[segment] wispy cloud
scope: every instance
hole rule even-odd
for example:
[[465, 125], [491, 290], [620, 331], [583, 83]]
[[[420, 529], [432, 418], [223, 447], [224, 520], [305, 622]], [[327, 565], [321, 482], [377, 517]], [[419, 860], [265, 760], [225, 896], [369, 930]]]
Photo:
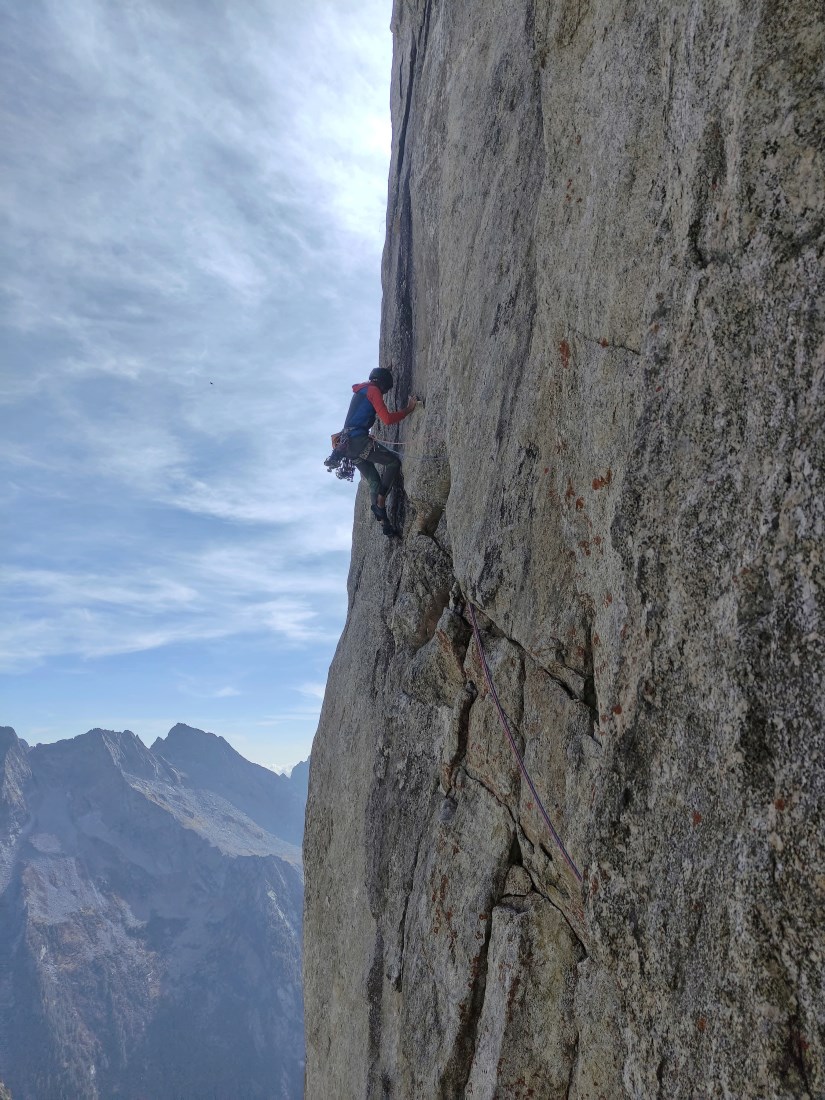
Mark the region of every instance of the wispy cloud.
[[14, 302], [9, 320], [28, 331], [59, 328], [76, 347], [64, 364], [132, 376], [151, 367], [152, 329], [173, 307], [180, 323], [166, 354], [175, 359], [186, 352], [199, 328], [214, 336], [218, 326], [198, 310], [207, 298], [222, 312], [275, 306], [310, 288], [322, 266], [340, 271], [376, 254], [382, 240], [389, 140], [386, 93], [389, 35], [362, 31], [368, 20], [384, 30], [388, 19], [387, 3], [308, 4], [301, 14], [285, 3], [230, 5], [188, 11], [160, 3], [113, 6], [100, 0], [77, 0], [72, 5], [32, 2], [5, 15], [5, 83], [18, 110], [5, 120], [7, 172], [0, 193], [12, 244], [28, 246], [7, 275], [6, 287]]
[[319, 700], [323, 700], [326, 688], [326, 683], [318, 682], [310, 682], [299, 685], [298, 691], [303, 695]]
[[70, 653], [86, 659], [131, 652], [187, 641], [201, 641], [239, 635], [271, 634], [294, 646], [334, 640], [345, 603], [340, 568], [334, 556], [315, 566], [282, 559], [276, 537], [238, 546], [229, 544], [189, 555], [177, 552], [161, 554], [137, 567], [134, 558], [128, 558], [124, 569], [95, 572], [13, 567], [0, 568], [0, 588], [5, 594], [0, 637], [0, 671], [24, 670], [51, 656]]
[[178, 672], [177, 677], [178, 689], [181, 695], [190, 698], [201, 700], [229, 699], [238, 697], [243, 694], [239, 689], [231, 685], [216, 687], [213, 682], [203, 675], [194, 675], [183, 672]]
[[0, 648], [6, 669], [21, 669], [61, 653], [92, 657], [256, 631], [273, 633], [296, 645], [329, 640], [340, 623], [353, 494], [324, 473], [321, 462], [346, 407], [348, 384], [363, 377], [374, 362], [388, 154], [389, 1], [383, 0], [193, 5], [112, 5], [101, 0], [32, 0], [1, 12], [0, 90], [5, 107], [0, 165], [0, 214], [6, 247], [0, 318], [10, 363], [0, 394], [7, 413], [0, 452], [7, 471], [0, 493], [18, 512], [8, 545]]

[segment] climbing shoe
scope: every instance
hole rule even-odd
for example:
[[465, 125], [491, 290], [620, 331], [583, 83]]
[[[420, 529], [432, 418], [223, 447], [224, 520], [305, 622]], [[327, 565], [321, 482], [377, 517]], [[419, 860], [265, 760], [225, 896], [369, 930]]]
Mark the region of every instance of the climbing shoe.
[[388, 520], [387, 514], [385, 506], [379, 506], [375, 504], [371, 504], [371, 510], [376, 519], [385, 524]]

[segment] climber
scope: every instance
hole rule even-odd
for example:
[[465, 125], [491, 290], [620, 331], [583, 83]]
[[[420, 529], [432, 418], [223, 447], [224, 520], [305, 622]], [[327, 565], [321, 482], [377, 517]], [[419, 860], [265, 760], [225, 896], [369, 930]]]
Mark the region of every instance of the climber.
[[[383, 533], [389, 537], [395, 536], [399, 533], [389, 520], [386, 509], [386, 497], [396, 481], [401, 468], [399, 456], [373, 439], [369, 433], [377, 415], [384, 425], [399, 423], [417, 407], [417, 399], [412, 395], [406, 407], [398, 412], [388, 412], [383, 398], [395, 384], [390, 369], [378, 367], [370, 373], [369, 380], [352, 386], [353, 394], [343, 430], [333, 437], [333, 452], [325, 462], [329, 471], [335, 470], [339, 478], [351, 480], [353, 466], [369, 484], [372, 514], [382, 525]], [[380, 477], [375, 464], [383, 466], [383, 473]]]

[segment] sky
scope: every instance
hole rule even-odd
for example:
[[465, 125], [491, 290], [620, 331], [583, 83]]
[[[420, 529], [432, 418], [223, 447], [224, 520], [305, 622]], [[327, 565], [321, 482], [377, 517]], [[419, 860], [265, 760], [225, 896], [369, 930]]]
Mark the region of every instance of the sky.
[[0, 592], [0, 721], [32, 743], [71, 737], [94, 727], [132, 730], [148, 743], [180, 721], [221, 734], [249, 759], [280, 769], [308, 756], [328, 669], [345, 616], [354, 488], [328, 474], [322, 463], [349, 404], [349, 387], [376, 366], [390, 138], [391, 0], [12, 0], [0, 0]]

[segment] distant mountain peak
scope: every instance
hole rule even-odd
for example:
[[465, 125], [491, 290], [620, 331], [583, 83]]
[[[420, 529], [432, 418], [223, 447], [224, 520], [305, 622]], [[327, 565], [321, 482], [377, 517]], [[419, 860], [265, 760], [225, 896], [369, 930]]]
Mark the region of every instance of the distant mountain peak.
[[224, 738], [212, 732], [193, 727], [185, 723], [178, 722], [168, 731], [167, 738], [184, 737], [191, 735], [222, 741], [227, 744]]
[[225, 738], [210, 731], [207, 731], [178, 722], [171, 728], [165, 738], [158, 737], [151, 747], [151, 752], [159, 752], [188, 749], [201, 753], [205, 751], [215, 753], [223, 752], [239, 758], [247, 763], [251, 763], [239, 754]]
[[95, 728], [74, 738], [46, 744], [38, 744], [31, 752], [49, 768], [77, 776], [85, 784], [93, 782], [95, 778], [114, 771], [124, 777], [131, 776], [151, 780], [161, 778], [168, 782], [177, 782], [177, 776], [167, 763], [153, 754], [135, 733], [129, 730], [118, 731]]
[[0, 752], [20, 742], [15, 730], [12, 727], [0, 726]]
[[164, 738], [157, 738], [149, 751], [159, 760], [175, 769], [189, 786], [212, 792], [230, 800], [261, 827], [297, 846], [302, 844], [304, 809], [306, 798], [306, 768], [298, 764], [294, 780], [246, 759], [224, 737], [177, 722]]

